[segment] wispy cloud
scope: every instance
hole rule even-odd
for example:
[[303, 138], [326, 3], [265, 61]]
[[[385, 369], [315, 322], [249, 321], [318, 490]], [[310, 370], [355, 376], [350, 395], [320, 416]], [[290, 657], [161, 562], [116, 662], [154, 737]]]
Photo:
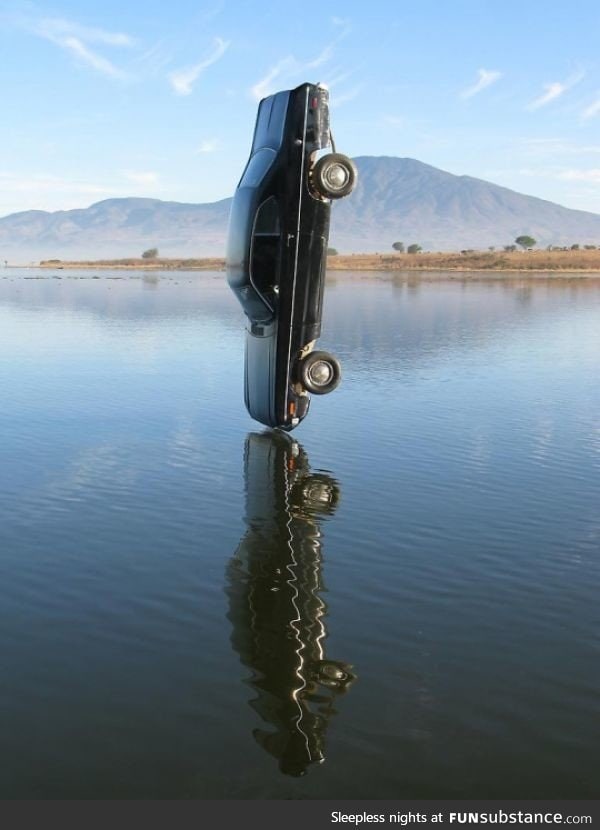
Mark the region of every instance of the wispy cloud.
[[337, 68], [333, 68], [330, 72], [327, 77], [327, 84], [330, 90], [338, 86], [349, 78], [354, 74], [354, 71], [341, 71]]
[[283, 74], [285, 70], [290, 70], [294, 67], [300, 66], [296, 61], [294, 57], [290, 55], [282, 59], [270, 68], [264, 76], [251, 87], [251, 93], [254, 99], [258, 101], [265, 97], [274, 91], [273, 86], [273, 82]]
[[135, 45], [135, 39], [129, 35], [121, 32], [112, 32], [100, 28], [83, 26], [74, 21], [58, 18], [42, 18], [33, 24], [33, 28], [41, 36], [52, 40], [72, 36], [91, 43], [101, 43], [113, 46], [123, 46], [127, 47]]
[[460, 98], [467, 99], [472, 97], [499, 80], [502, 76], [502, 72], [495, 70], [487, 70], [483, 68], [478, 70], [478, 78], [477, 82], [460, 93]]
[[600, 168], [567, 168], [556, 165], [554, 166], [518, 169], [518, 174], [522, 176], [550, 179], [558, 181], [576, 182], [593, 185], [600, 184]]
[[589, 183], [600, 184], [600, 168], [593, 168], [589, 169], [574, 169], [561, 171], [556, 178], [567, 181], [579, 181]]
[[21, 15], [12, 22], [32, 34], [51, 42], [72, 55], [81, 63], [108, 77], [115, 79], [126, 79], [128, 74], [99, 52], [91, 48], [89, 44], [100, 44], [110, 47], [131, 47], [135, 45], [134, 37], [122, 32], [114, 32], [95, 27], [84, 26], [76, 22], [62, 18], [40, 17], [30, 13], [30, 16]]
[[151, 46], [138, 54], [132, 59], [131, 63], [142, 75], [155, 77], [158, 75], [163, 75], [166, 68], [172, 61], [172, 49], [165, 40], [160, 40]]
[[547, 105], [561, 96], [582, 80], [585, 76], [585, 72], [582, 70], [572, 75], [564, 81], [560, 82], [552, 82], [543, 85], [545, 92], [530, 103], [527, 108], [530, 110], [536, 110]]
[[600, 114], [600, 94], [593, 103], [587, 107], [582, 113], [583, 120], [587, 120]]
[[336, 108], [352, 100], [357, 97], [364, 88], [364, 84], [361, 83], [344, 93], [335, 97], [332, 102], [332, 107]]
[[310, 69], [318, 67], [328, 62], [333, 57], [334, 49], [334, 43], [328, 45], [312, 60], [305, 64], [305, 68]]
[[116, 66], [112, 62], [88, 47], [78, 38], [72, 36], [68, 36], [57, 41], [58, 45], [70, 52], [86, 64], [100, 73], [112, 78], [125, 79], [127, 74]]
[[46, 174], [24, 176], [0, 171], [0, 188], [3, 192], [39, 194], [46, 193], [58, 194], [62, 193], [96, 195], [104, 195], [114, 192], [114, 188], [86, 181], [62, 178], [54, 175]]
[[99, 180], [58, 175], [42, 172], [22, 173], [0, 170], [0, 215], [22, 210], [65, 210], [96, 202], [102, 199], [131, 196], [133, 184], [146, 193], [151, 187], [153, 195], [168, 195], [159, 188], [159, 177], [155, 173], [132, 171], [117, 171], [111, 176], [104, 176]]
[[573, 154], [579, 155], [586, 154], [596, 154], [600, 153], [600, 144], [582, 144], [577, 142], [556, 138], [534, 138], [530, 139], [524, 139], [524, 143], [527, 149], [536, 155]]
[[151, 171], [142, 171], [124, 170], [123, 175], [127, 180], [141, 186], [152, 186], [157, 184], [159, 179], [158, 173]]
[[196, 154], [207, 154], [215, 152], [218, 146], [218, 142], [215, 138], [201, 141], [196, 150]]
[[214, 38], [214, 45], [213, 49], [206, 58], [196, 64], [173, 71], [168, 77], [172, 87], [177, 95], [184, 96], [191, 94], [194, 84], [203, 72], [209, 67], [221, 59], [230, 45], [230, 41], [226, 41], [219, 37]]
[[[293, 54], [289, 54], [279, 60], [268, 69], [263, 77], [250, 87], [250, 95], [257, 101], [275, 92], [274, 83], [277, 79], [280, 84], [297, 81], [309, 70], [323, 66], [330, 62], [334, 56], [336, 45], [348, 35], [351, 30], [350, 21], [333, 16], [331, 23], [338, 32], [332, 40], [322, 48], [316, 56], [305, 61], [298, 60]], [[343, 80], [348, 73], [335, 78], [336, 83]]]

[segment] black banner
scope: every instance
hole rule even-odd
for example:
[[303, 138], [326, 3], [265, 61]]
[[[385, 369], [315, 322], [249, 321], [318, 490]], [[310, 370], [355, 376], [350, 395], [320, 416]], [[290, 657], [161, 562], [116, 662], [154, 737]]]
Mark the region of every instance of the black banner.
[[568, 825], [600, 828], [600, 801], [508, 801], [504, 800], [410, 801], [291, 801], [3, 801], [0, 807], [0, 818], [11, 826], [56, 824], [62, 826], [148, 825], [152, 826], [186, 828], [212, 827], [243, 828], [256, 826], [292, 830], [319, 830], [323, 828], [407, 827], [434, 828], [443, 825], [447, 828], [500, 826], [507, 827]]

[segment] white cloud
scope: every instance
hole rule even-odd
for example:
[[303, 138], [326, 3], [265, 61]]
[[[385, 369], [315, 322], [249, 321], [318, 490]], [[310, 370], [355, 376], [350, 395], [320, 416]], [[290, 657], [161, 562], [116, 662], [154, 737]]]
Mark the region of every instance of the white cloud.
[[354, 71], [346, 72], [342, 72], [334, 68], [327, 77], [327, 85], [330, 90], [342, 83], [354, 74]]
[[565, 168], [558, 166], [552, 166], [548, 167], [524, 168], [516, 171], [522, 176], [551, 179], [557, 181], [581, 182], [589, 184], [600, 184], [600, 168], [577, 169], [571, 168]]
[[51, 40], [54, 40], [68, 36], [73, 36], [81, 40], [93, 43], [103, 43], [108, 45], [129, 47], [135, 45], [135, 41], [130, 35], [120, 32], [112, 32], [99, 28], [83, 26], [75, 22], [59, 18], [44, 18], [33, 24], [34, 30], [41, 36]]
[[210, 66], [218, 61], [224, 54], [230, 45], [230, 41], [226, 41], [219, 37], [214, 38], [214, 47], [211, 53], [203, 60], [191, 66], [176, 70], [169, 74], [168, 78], [176, 94], [181, 96], [185, 96], [191, 94], [194, 84], [202, 73]]
[[600, 114], [600, 95], [596, 100], [585, 109], [582, 114], [582, 117], [586, 120]]
[[[104, 199], [131, 196], [133, 177], [138, 175], [136, 171], [122, 171], [116, 176], [99, 181], [42, 173], [21, 174], [0, 170], [0, 216], [19, 211], [36, 210], [56, 211], [83, 207]], [[153, 185], [153, 191], [156, 192], [155, 182], [142, 178], [138, 185], [146, 187]]]
[[352, 100], [357, 97], [364, 88], [364, 84], [359, 84], [354, 87], [346, 92], [339, 95], [332, 100], [332, 107], [336, 108]]
[[559, 179], [567, 181], [580, 181], [589, 183], [600, 184], [600, 168], [594, 168], [590, 169], [574, 169], [561, 171], [558, 175]]
[[42, 174], [30, 176], [24, 176], [0, 171], [0, 191], [5, 192], [30, 194], [33, 198], [31, 204], [35, 204], [38, 194], [47, 193], [60, 195], [65, 194], [84, 194], [92, 196], [103, 195], [114, 193], [116, 189], [86, 181], [68, 179], [48, 174]]
[[527, 149], [538, 155], [543, 154], [575, 154], [579, 155], [586, 154], [596, 154], [600, 153], [600, 144], [582, 144], [557, 138], [537, 138], [533, 139], [524, 139]]
[[64, 49], [70, 52], [86, 64], [102, 74], [112, 78], [125, 79], [127, 74], [118, 68], [110, 61], [92, 50], [88, 47], [80, 40], [73, 36], [69, 36], [55, 42]]
[[320, 54], [310, 61], [305, 64], [305, 68], [310, 69], [318, 67], [332, 59], [334, 48], [334, 44], [329, 44], [322, 50]]
[[70, 179], [42, 173], [22, 176], [17, 174], [0, 172], [0, 193], [5, 197], [0, 202], [0, 216], [26, 210], [67, 210], [87, 205], [112, 197], [129, 195], [129, 188], [123, 189], [80, 179]]
[[[90, 43], [99, 43], [111, 47], [131, 47], [135, 45], [135, 40], [127, 34], [120, 32], [114, 32], [94, 27], [82, 26], [76, 22], [60, 18], [38, 17], [30, 12], [29, 16], [23, 15], [14, 18], [13, 23], [28, 32], [51, 42], [74, 56], [83, 64], [106, 76], [116, 79], [126, 79], [128, 75], [107, 58], [89, 47]], [[29, 8], [35, 10], [32, 4]]]
[[251, 87], [251, 93], [254, 99], [259, 101], [276, 90], [272, 87], [273, 82], [276, 78], [280, 77], [286, 68], [297, 67], [298, 65], [293, 56], [287, 56], [269, 69], [264, 77]]
[[[347, 36], [350, 31], [350, 23], [334, 16], [331, 20], [333, 26], [337, 28], [339, 32], [330, 43], [326, 44], [316, 56], [306, 61], [300, 61], [292, 54], [285, 56], [267, 70], [266, 74], [250, 88], [250, 94], [257, 102], [276, 91], [273, 85], [275, 80], [279, 79], [279, 85], [287, 84], [300, 83], [304, 80], [304, 76], [307, 71], [323, 66], [332, 60], [336, 45]], [[334, 79], [329, 86], [344, 79], [348, 72]]]
[[139, 171], [125, 170], [122, 175], [129, 181], [142, 186], [152, 186], [158, 183], [159, 178], [158, 173], [151, 171]]
[[210, 139], [201, 141], [196, 150], [196, 153], [201, 154], [208, 154], [216, 151], [218, 144], [217, 139]]
[[[306, 69], [319, 65], [330, 58], [332, 51], [330, 47], [326, 47], [317, 58], [303, 64], [299, 63], [292, 55], [288, 55], [270, 68], [264, 77], [251, 87], [250, 93], [257, 102], [273, 93], [284, 84], [300, 83], [304, 76]], [[332, 107], [336, 107], [356, 97], [364, 87], [364, 84], [359, 84], [347, 92], [332, 97]], [[330, 88], [345, 80], [352, 73], [345, 73], [334, 78], [333, 82], [326, 84]], [[279, 78], [279, 84], [273, 84]]]
[[472, 97], [499, 80], [502, 76], [502, 72], [495, 70], [487, 70], [482, 68], [478, 70], [478, 78], [477, 82], [460, 93], [460, 97], [464, 99]]
[[535, 110], [540, 108], [555, 100], [561, 96], [584, 78], [586, 72], [580, 71], [567, 78], [564, 82], [555, 82], [544, 84], [545, 92], [528, 105], [528, 109]]

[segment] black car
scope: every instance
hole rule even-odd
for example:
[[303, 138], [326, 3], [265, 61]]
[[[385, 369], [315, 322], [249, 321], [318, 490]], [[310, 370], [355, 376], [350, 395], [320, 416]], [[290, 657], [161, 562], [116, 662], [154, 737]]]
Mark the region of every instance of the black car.
[[334, 151], [329, 118], [329, 95], [326, 86], [306, 83], [292, 90], [279, 92], [260, 101], [250, 158], [238, 185], [231, 210], [227, 252], [227, 279], [247, 315], [245, 370], [245, 404], [252, 418], [266, 425], [291, 430], [307, 415], [311, 394], [326, 394], [338, 386], [341, 375], [339, 362], [329, 353], [313, 350], [320, 333], [331, 202], [351, 193], [358, 173], [351, 159]]

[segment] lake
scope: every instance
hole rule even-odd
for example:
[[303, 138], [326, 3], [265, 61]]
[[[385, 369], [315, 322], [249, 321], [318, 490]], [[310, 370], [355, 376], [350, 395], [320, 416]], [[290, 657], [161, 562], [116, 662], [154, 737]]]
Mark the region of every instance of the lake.
[[310, 415], [291, 435], [266, 430], [249, 418], [243, 406], [243, 316], [220, 273], [4, 270], [0, 269], [0, 601], [2, 798], [597, 798], [600, 753], [600, 281], [580, 279], [420, 279], [413, 274], [338, 274], [328, 283], [321, 345], [342, 359], [344, 382], [332, 395], [313, 399]]

